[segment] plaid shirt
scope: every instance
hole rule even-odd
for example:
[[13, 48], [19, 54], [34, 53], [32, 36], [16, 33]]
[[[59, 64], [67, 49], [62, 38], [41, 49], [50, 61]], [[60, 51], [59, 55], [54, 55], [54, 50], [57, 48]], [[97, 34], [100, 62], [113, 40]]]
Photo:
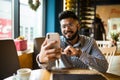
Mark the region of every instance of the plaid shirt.
[[[79, 35], [79, 41], [75, 44], [73, 46], [74, 48], [78, 48], [81, 49], [82, 53], [80, 56], [81, 57], [73, 56], [68, 56], [63, 54], [60, 59], [60, 67], [63, 68], [74, 68], [87, 69], [91, 68], [101, 72], [106, 72], [108, 68], [108, 64], [107, 60], [106, 60], [104, 55], [102, 54], [97, 45], [95, 40], [92, 38], [81, 35]], [[70, 45], [63, 36], [60, 37], [61, 43], [61, 48], [64, 49], [69, 45]], [[55, 67], [55, 62], [50, 62], [44, 66], [42, 65], [44, 64], [40, 64], [38, 60], [37, 61], [39, 65], [39, 66], [43, 68], [44, 67], [49, 69], [53, 67], [54, 65]]]

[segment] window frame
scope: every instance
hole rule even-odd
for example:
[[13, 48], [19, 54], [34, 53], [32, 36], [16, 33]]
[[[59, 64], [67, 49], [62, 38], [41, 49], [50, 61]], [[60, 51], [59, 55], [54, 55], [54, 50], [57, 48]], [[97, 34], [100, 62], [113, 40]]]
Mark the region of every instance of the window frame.
[[[12, 10], [12, 14], [11, 12], [12, 16], [11, 14], [12, 26], [12, 38], [14, 38], [14, 39], [18, 37], [19, 35], [20, 37], [20, 0], [11, 0], [12, 4], [11, 2], [12, 6], [11, 5]], [[43, 6], [42, 11], [43, 11], [42, 24], [43, 22], [42, 26], [45, 26], [43, 27], [42, 28], [42, 35], [39, 36], [45, 36], [45, 27], [46, 26], [45, 23], [46, 16], [45, 18], [46, 12], [46, 0], [43, 0]]]

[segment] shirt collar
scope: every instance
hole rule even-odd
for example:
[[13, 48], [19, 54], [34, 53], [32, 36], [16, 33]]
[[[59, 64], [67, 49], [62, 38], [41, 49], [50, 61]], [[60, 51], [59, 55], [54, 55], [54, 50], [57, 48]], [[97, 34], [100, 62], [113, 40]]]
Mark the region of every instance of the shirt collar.
[[[82, 36], [80, 35], [79, 34], [79, 39], [77, 43], [73, 45], [73, 47], [78, 48], [82, 46], [83, 46], [84, 41]], [[63, 36], [62, 40], [65, 44], [66, 46], [69, 45], [70, 45], [67, 41], [63, 35], [62, 38]]]

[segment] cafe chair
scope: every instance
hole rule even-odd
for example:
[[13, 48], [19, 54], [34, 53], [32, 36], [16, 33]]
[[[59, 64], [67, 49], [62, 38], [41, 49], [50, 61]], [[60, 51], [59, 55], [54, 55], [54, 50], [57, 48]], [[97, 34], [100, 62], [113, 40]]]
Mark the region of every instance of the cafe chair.
[[103, 41], [97, 40], [96, 42], [99, 48], [100, 47], [111, 47], [112, 46], [112, 42], [110, 41]]
[[17, 73], [15, 72], [20, 68], [18, 54], [17, 56], [17, 51], [15, 45], [14, 40], [10, 39], [6, 39], [4, 40], [0, 40], [0, 80], [4, 80], [3, 79], [13, 75], [13, 73]]
[[36, 56], [39, 54], [40, 50], [42, 44], [45, 39], [45, 37], [37, 37], [36, 39], [35, 37], [33, 44], [34, 42], [34, 46], [33, 59], [33, 69], [39, 69], [40, 68], [37, 63], [36, 60]]
[[99, 48], [101, 51], [105, 56], [109, 64], [107, 72], [108, 71], [109, 71], [112, 61], [116, 51], [116, 46], [111, 46], [113, 47], [101, 47]]

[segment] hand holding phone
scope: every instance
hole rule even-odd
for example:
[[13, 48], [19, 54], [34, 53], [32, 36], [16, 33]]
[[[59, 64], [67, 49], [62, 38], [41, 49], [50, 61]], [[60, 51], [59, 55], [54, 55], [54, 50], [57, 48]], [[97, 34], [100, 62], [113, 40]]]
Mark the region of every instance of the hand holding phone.
[[[60, 37], [58, 33], [47, 33], [47, 43], [48, 43], [52, 41], [56, 41], [58, 42], [54, 45], [52, 45], [52, 48], [60, 48]], [[56, 68], [59, 68], [59, 59], [57, 59], [56, 62]], [[60, 56], [61, 55], [57, 56], [60, 57]]]

